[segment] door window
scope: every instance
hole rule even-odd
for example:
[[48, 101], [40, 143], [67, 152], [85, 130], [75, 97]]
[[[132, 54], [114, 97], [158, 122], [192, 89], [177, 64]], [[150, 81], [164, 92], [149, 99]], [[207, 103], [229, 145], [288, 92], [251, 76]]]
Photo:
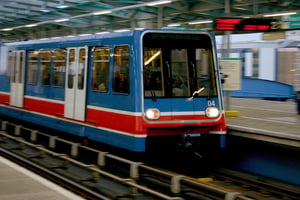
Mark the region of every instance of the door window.
[[129, 55], [129, 47], [127, 46], [119, 46], [115, 48], [114, 57], [114, 75], [113, 90], [114, 92], [123, 93], [129, 93], [129, 72], [130, 68]]

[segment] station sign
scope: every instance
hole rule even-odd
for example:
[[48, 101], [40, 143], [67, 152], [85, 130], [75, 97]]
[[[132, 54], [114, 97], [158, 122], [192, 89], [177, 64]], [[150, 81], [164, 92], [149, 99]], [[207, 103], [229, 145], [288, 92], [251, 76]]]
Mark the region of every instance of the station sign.
[[283, 23], [283, 27], [286, 29], [296, 29], [300, 28], [300, 14], [292, 14], [294, 15], [285, 16], [284, 15], [282, 19]]
[[267, 18], [227, 18], [221, 17], [223, 18], [216, 18], [214, 21], [214, 28], [215, 30], [230, 31], [235, 31], [233, 30], [240, 31], [267, 31], [276, 30], [280, 29], [280, 23], [278, 20]]
[[236, 91], [241, 90], [241, 58], [222, 58], [219, 60], [220, 66], [221, 74], [224, 80], [224, 82], [222, 85], [224, 91]]

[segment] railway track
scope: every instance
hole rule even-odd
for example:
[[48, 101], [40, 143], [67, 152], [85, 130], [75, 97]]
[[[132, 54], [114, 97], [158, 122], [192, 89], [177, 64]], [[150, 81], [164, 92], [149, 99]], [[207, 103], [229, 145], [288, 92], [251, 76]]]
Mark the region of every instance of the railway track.
[[[213, 182], [207, 183], [195, 178], [149, 166], [141, 162], [136, 162], [126, 159], [95, 149], [51, 135], [47, 134], [5, 121], [1, 121], [0, 144], [0, 152], [2, 156], [8, 157], [18, 163], [42, 175], [84, 197], [88, 199], [166, 199], [174, 200], [185, 199], [198, 199], [202, 200], [217, 199], [231, 200], [238, 199], [245, 200], [264, 199], [267, 193], [272, 196], [272, 200], [280, 199], [295, 200], [299, 197], [297, 192], [291, 193], [286, 190], [282, 190], [280, 196], [274, 194], [274, 187], [271, 189], [257, 184], [255, 188], [253, 183], [250, 187], [247, 180], [231, 172], [213, 173]], [[245, 187], [261, 191], [261, 195], [258, 191], [255, 194], [247, 192], [244, 195]], [[229, 186], [228, 181], [235, 183]]]

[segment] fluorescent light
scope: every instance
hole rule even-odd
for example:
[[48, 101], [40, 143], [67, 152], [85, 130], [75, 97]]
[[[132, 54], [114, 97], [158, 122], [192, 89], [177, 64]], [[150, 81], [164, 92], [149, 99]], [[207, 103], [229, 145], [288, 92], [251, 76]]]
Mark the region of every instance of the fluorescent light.
[[29, 25], [25, 25], [25, 27], [34, 27], [38, 25], [36, 24], [27, 24]]
[[202, 20], [204, 21], [199, 21], [189, 22], [188, 24], [192, 25], [199, 24], [211, 23], [214, 21], [210, 20]]
[[174, 24], [169, 24], [168, 27], [173, 27], [180, 26], [182, 24], [176, 23], [172, 23]]
[[1, 31], [10, 31], [14, 29], [12, 28], [3, 28], [5, 29], [1, 29]]
[[146, 5], [150, 6], [154, 6], [164, 4], [170, 3], [173, 1], [169, 0], [164, 0], [160, 1], [156, 1], [150, 2]]
[[56, 22], [60, 22], [69, 21], [69, 19], [67, 18], [63, 18], [65, 19], [60, 19], [54, 21]]
[[109, 14], [113, 12], [110, 10], [106, 10], [104, 11], [94, 12], [93, 15], [98, 15]]
[[271, 17], [278, 16], [282, 16], [296, 14], [298, 13], [294, 12], [287, 12], [285, 13], [281, 13], [267, 14], [263, 16], [266, 17]]
[[61, 9], [68, 8], [70, 6], [64, 5], [60, 5], [55, 8]]
[[50, 10], [46, 9], [41, 9], [40, 11], [45, 13], [50, 12], [52, 12]]

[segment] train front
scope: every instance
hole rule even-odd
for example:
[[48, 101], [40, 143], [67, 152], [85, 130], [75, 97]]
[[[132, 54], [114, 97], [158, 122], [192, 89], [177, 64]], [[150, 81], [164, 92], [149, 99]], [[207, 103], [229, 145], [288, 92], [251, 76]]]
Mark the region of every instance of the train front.
[[144, 93], [142, 102], [144, 127], [146, 128], [148, 137], [147, 138], [148, 145], [162, 146], [168, 149], [173, 147], [188, 148], [200, 148], [204, 149], [216, 147], [224, 147], [226, 129], [221, 90], [221, 84], [217, 60], [214, 36], [207, 32], [185, 31], [163, 31], [149, 31], [144, 34], [142, 39], [143, 57], [143, 85]]

